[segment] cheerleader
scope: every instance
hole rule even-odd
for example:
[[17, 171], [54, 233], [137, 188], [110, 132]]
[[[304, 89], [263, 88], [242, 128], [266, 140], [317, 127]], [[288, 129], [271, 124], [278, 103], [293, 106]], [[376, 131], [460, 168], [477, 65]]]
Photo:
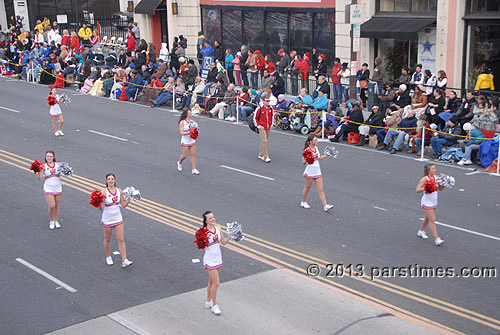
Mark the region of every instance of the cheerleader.
[[[63, 136], [62, 128], [64, 123], [64, 121], [61, 108], [60, 109], [59, 100], [60, 98], [57, 92], [56, 88], [52, 88], [48, 97], [47, 98], [48, 104], [50, 107], [49, 114], [52, 119], [52, 124], [54, 131], [54, 136]], [[57, 120], [59, 120], [59, 128], [57, 128]]]
[[434, 164], [427, 164], [424, 168], [424, 177], [421, 178], [417, 186], [416, 191], [418, 193], [423, 192], [421, 200], [421, 206], [425, 213], [425, 217], [417, 234], [417, 236], [423, 239], [427, 239], [428, 237], [425, 232], [425, 228], [429, 225], [429, 228], [435, 240], [435, 245], [439, 246], [445, 242], [438, 236], [435, 221], [435, 213], [438, 203], [438, 191], [442, 190], [445, 186], [438, 186], [435, 179], [436, 172], [436, 168]]
[[114, 228], [115, 231], [115, 235], [120, 253], [122, 258], [122, 268], [126, 268], [134, 263], [126, 258], [126, 248], [124, 240], [124, 230], [123, 221], [120, 209], [120, 206], [124, 208], [129, 204], [130, 200], [131, 199], [125, 200], [122, 194], [122, 190], [116, 187], [116, 178], [114, 174], [106, 174], [106, 189], [101, 192], [106, 196], [100, 207], [102, 214], [101, 224], [104, 230], [104, 246], [106, 257], [106, 264], [110, 266], [113, 265], [113, 261], [110, 251], [110, 240]]
[[314, 156], [314, 161], [311, 165], [307, 163], [304, 157], [302, 159], [302, 164], [307, 166], [306, 167], [303, 174], [305, 178], [305, 185], [304, 189], [302, 193], [302, 200], [300, 206], [309, 210], [310, 206], [306, 201], [307, 195], [314, 180], [319, 197], [323, 204], [323, 208], [325, 212], [333, 208], [333, 205], [327, 203], [325, 195], [323, 189], [323, 183], [321, 171], [319, 161], [324, 159], [329, 156], [327, 154], [321, 155], [317, 146], [318, 140], [314, 135], [309, 135], [306, 141], [304, 146], [304, 150], [308, 149], [312, 151]]
[[216, 301], [217, 291], [220, 281], [219, 280], [219, 273], [222, 267], [222, 256], [220, 246], [219, 244], [226, 245], [230, 239], [229, 237], [224, 237], [219, 226], [216, 225], [216, 221], [214, 215], [210, 210], [203, 213], [203, 226], [208, 229], [208, 247], [206, 247], [203, 259], [203, 264], [208, 273], [209, 279], [207, 289], [207, 299], [205, 303], [205, 308], [210, 308], [215, 315], [221, 314], [221, 311]]
[[177, 167], [178, 171], [182, 171], [182, 162], [190, 155], [191, 164], [192, 166], [192, 175], [199, 175], [200, 173], [196, 168], [196, 159], [195, 155], [196, 151], [196, 140], [190, 137], [190, 126], [191, 118], [192, 114], [190, 109], [185, 109], [182, 113], [179, 120], [179, 130], [181, 137], [182, 153], [177, 163]]
[[50, 220], [49, 225], [50, 230], [61, 228], [61, 226], [58, 221], [60, 209], [60, 203], [62, 192], [62, 186], [60, 178], [60, 164], [56, 162], [55, 154], [54, 151], [48, 150], [45, 155], [45, 164], [43, 164], [43, 169], [37, 173], [38, 176], [38, 180], [45, 179], [43, 187], [44, 196], [48, 205], [48, 211]]

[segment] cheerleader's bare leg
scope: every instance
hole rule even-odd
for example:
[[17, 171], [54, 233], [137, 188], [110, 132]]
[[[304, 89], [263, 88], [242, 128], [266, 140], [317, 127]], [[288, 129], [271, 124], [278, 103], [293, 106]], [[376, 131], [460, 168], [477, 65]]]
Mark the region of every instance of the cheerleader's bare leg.
[[426, 214], [424, 220], [421, 225], [420, 230], [425, 230], [426, 226], [429, 225], [429, 228], [435, 240], [436, 238], [437, 240], [438, 236], [437, 231], [435, 223], [435, 209], [423, 209]]
[[209, 282], [207, 288], [207, 301], [211, 301], [213, 302], [213, 306], [217, 305], [216, 299], [218, 287], [220, 283], [219, 279], [219, 275], [220, 269], [210, 270], [206, 269], [209, 275]]
[[306, 202], [306, 199], [309, 191], [312, 185], [313, 179], [307, 178], [305, 178], [305, 185], [304, 189], [302, 193], [302, 202]]
[[57, 117], [51, 117], [52, 121], [52, 125], [55, 133], [56, 132], [58, 131], [57, 126]]
[[61, 195], [56, 195], [58, 196], [54, 196], [55, 203], [54, 214], [54, 221], [58, 221], [59, 218], [60, 208]]
[[118, 245], [119, 250], [122, 258], [122, 262], [126, 260], [127, 259], [126, 254], [126, 247], [124, 239], [124, 228], [123, 224], [121, 224], [119, 225], [114, 227], [115, 229], [115, 235]]
[[45, 196], [48, 206], [48, 212], [50, 220], [51, 221], [56, 221], [56, 202], [55, 198], [57, 198], [53, 195], [49, 195], [47, 194], [43, 196]]
[[327, 205], [326, 198], [324, 193], [323, 186], [322, 177], [318, 177], [320, 178], [314, 179], [317, 190], [319, 197], [322, 202], [323, 206], [325, 206]]
[[112, 234], [113, 228], [111, 227], [103, 227], [104, 231], [104, 241], [103, 243], [106, 256], [107, 257], [111, 257], [110, 248], [110, 242]]
[[189, 151], [189, 147], [185, 146], [182, 146], [182, 151], [181, 155], [179, 159], [179, 163], [182, 164], [182, 163], [188, 156]]
[[196, 145], [192, 145], [194, 146], [189, 147], [190, 159], [192, 166], [192, 170], [195, 170], [196, 168], [196, 159], [195, 155], [196, 151]]
[[62, 114], [59, 117], [58, 115], [59, 123], [59, 129], [57, 130], [62, 131], [63, 123], [64, 125], [64, 120]]

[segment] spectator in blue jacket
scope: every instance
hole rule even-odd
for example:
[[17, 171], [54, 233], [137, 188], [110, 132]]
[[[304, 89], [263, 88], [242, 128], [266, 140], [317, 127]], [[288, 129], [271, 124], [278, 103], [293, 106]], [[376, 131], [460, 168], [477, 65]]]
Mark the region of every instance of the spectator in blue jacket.
[[201, 49], [200, 54], [204, 57], [208, 56], [212, 56], [214, 55], [214, 51], [212, 46], [211, 46], [207, 40], [205, 40], [204, 45], [205, 46]]
[[417, 125], [417, 119], [413, 110], [409, 110], [406, 118], [402, 119], [400, 123], [398, 124], [398, 128], [404, 128], [402, 129], [388, 129], [384, 139], [384, 143], [385, 147], [388, 147], [390, 142], [394, 136], [398, 136], [390, 152], [391, 154], [395, 154], [398, 151], [400, 151], [406, 135], [413, 130]]
[[138, 74], [137, 70], [133, 70], [130, 75], [130, 77], [127, 82], [128, 86], [129, 87], [125, 88], [125, 92], [129, 101], [134, 101], [136, 92], [144, 83], [142, 77]]
[[328, 99], [326, 95], [323, 91], [319, 91], [318, 94], [318, 96], [314, 100], [312, 106], [314, 109], [319, 110], [327, 110], [328, 106]]
[[226, 49], [225, 60], [225, 68], [227, 71], [229, 82], [234, 84], [235, 82], [233, 74], [233, 69], [234, 65], [233, 63], [234, 57], [231, 52], [232, 52], [230, 48]]
[[483, 133], [479, 130], [475, 128], [468, 122], [463, 125], [463, 130], [467, 132], [467, 137], [465, 143], [466, 147], [465, 148], [465, 152], [463, 158], [456, 164], [461, 165], [471, 165], [472, 163], [471, 159], [472, 151], [480, 149], [480, 144], [486, 141], [486, 138]]

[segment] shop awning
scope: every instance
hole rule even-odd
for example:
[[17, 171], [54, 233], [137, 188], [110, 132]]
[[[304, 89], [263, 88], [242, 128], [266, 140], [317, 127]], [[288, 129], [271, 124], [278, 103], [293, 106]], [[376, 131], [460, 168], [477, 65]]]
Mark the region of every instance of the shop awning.
[[436, 18], [400, 18], [378, 17], [374, 17], [361, 25], [360, 29], [362, 38], [376, 38], [378, 39], [385, 38], [407, 40], [414, 39], [418, 39], [417, 32], [430, 25], [436, 22]]
[[154, 14], [156, 9], [163, 0], [141, 0], [135, 7], [135, 13], [142, 14], [147, 14], [152, 15]]

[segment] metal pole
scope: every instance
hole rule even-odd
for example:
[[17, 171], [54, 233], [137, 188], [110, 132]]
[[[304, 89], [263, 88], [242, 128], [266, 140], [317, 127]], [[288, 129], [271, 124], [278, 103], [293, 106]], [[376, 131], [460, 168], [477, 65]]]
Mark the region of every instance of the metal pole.
[[240, 123], [239, 122], [239, 115], [238, 111], [239, 107], [239, 94], [237, 94], [236, 99], [236, 124]]
[[326, 116], [326, 115], [325, 111], [322, 111], [322, 140], [326, 139], [324, 137], [325, 133], [324, 135], [324, 129], [325, 131], [324, 127]]
[[172, 93], [173, 93], [173, 97], [172, 102], [173, 100], [172, 105], [172, 107], [175, 112], [176, 108], [175, 109], [176, 102], [176, 97], [175, 88], [174, 86]]
[[426, 130], [425, 126], [423, 126], [421, 127], [422, 131], [422, 139], [421, 150], [421, 154], [420, 158], [416, 159], [416, 160], [420, 161], [424, 161], [428, 160], [424, 158], [425, 140], [425, 130]]

